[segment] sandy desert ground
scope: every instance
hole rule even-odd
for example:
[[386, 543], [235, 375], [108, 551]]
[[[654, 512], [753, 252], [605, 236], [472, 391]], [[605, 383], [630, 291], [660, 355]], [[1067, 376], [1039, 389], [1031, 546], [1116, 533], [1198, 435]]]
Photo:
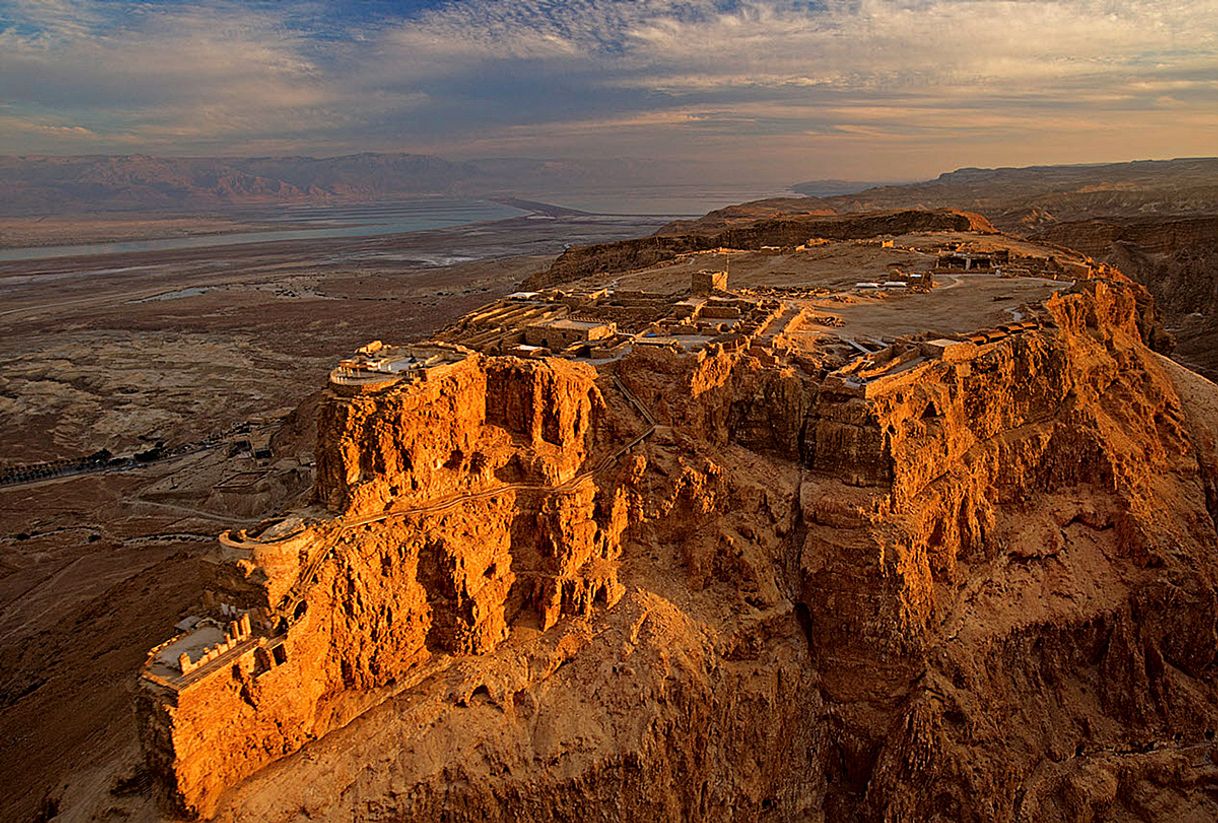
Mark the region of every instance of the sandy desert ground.
[[56, 215], [29, 217], [0, 217], [0, 248], [14, 248], [59, 245], [67, 243], [98, 243], [218, 234], [291, 228], [291, 224], [254, 221], [224, 216], [167, 216], [153, 215], [126, 215], [112, 218]]

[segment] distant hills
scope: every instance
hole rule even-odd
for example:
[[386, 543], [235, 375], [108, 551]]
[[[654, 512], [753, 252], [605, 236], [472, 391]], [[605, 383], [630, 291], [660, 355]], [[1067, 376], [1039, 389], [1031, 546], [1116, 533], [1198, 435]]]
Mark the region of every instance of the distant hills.
[[481, 196], [529, 194], [540, 190], [587, 189], [602, 183], [619, 187], [635, 180], [651, 185], [673, 176], [673, 169], [648, 161], [613, 159], [578, 161], [513, 158], [494, 158], [456, 162], [430, 155], [367, 153], [325, 158], [299, 156], [250, 158], [121, 156], [0, 156], [0, 215], [62, 214], [80, 212], [147, 211], [196, 212], [272, 204], [364, 202], [428, 195]]
[[[1103, 164], [984, 169], [962, 168], [926, 182], [883, 186], [832, 195], [816, 195], [817, 207], [842, 212], [914, 207], [967, 209], [985, 214], [995, 225], [1005, 229], [1031, 229], [1045, 224], [1104, 216], [1125, 218], [1179, 216], [1218, 212], [1218, 158], [1188, 158], [1184, 159]], [[810, 195], [821, 186], [818, 182], [793, 185], [793, 190]]]
[[791, 190], [805, 196], [821, 198], [853, 194], [870, 189], [887, 186], [899, 186], [904, 185], [909, 181], [891, 182], [861, 181], [853, 181], [837, 179], [826, 179], [820, 180], [808, 181], [790, 186]]
[[[600, 189], [657, 188], [708, 179], [707, 170], [656, 161], [598, 158], [577, 161], [521, 158], [490, 158], [455, 162], [430, 154], [364, 153], [334, 157], [155, 157], [146, 155], [44, 156], [0, 156], [0, 216], [131, 211], [193, 213], [225, 211], [274, 204], [322, 204], [382, 201], [428, 195], [543, 198], [556, 192], [588, 192]], [[1027, 230], [1060, 222], [1096, 217], [1155, 217], [1218, 213], [1218, 157], [1110, 164], [955, 170], [925, 182], [879, 185], [840, 180], [807, 181], [791, 187], [805, 197], [744, 204], [707, 215], [711, 222], [727, 224], [771, 212], [838, 213], [923, 207], [967, 209], [983, 213], [999, 228]]]

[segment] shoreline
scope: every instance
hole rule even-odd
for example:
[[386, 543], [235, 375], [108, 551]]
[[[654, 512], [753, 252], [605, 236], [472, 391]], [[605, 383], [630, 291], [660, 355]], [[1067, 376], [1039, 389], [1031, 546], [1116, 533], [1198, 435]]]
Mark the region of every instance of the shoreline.
[[[398, 236], [536, 216], [571, 217], [585, 213], [528, 201], [452, 198], [450, 202], [461, 204], [473, 210], [479, 206], [503, 206], [523, 213], [498, 218], [394, 231], [394, 222], [374, 215], [328, 220], [323, 215], [305, 220], [286, 212], [283, 220], [270, 219], [267, 212], [221, 214], [173, 215], [150, 213], [132, 213], [125, 217], [76, 215], [29, 217], [0, 217], [0, 264], [55, 259], [78, 259], [145, 252], [170, 253], [198, 248], [225, 249], [231, 247], [288, 241], [307, 242], [326, 239], [351, 240]], [[390, 209], [426, 205], [426, 199], [346, 205], [341, 208]], [[99, 247], [145, 243], [165, 245], [146, 249], [107, 249]], [[311, 233], [306, 237], [252, 237], [252, 235]], [[188, 241], [214, 239], [218, 241], [193, 245]], [[45, 254], [47, 249], [63, 249], [63, 253]], [[231, 235], [232, 243], [218, 242]], [[42, 231], [31, 230], [35, 226], [42, 226]], [[67, 251], [79, 247], [82, 252]], [[15, 256], [26, 251], [29, 256]]]
[[[214, 243], [168, 249], [120, 249], [79, 254], [35, 256], [9, 260], [0, 259], [0, 276], [88, 275], [88, 269], [104, 267], [108, 270], [152, 264], [160, 265], [223, 260], [238, 257], [284, 256], [297, 258], [323, 254], [333, 255], [356, 254], [374, 263], [376, 257], [395, 253], [402, 254], [412, 251], [453, 253], [451, 245], [473, 236], [510, 231], [519, 228], [535, 228], [538, 221], [533, 214], [494, 220], [472, 222], [451, 226], [392, 233], [350, 236], [299, 238], [270, 238], [254, 242]], [[642, 217], [632, 220], [627, 216], [621, 219], [645, 233], [661, 225], [657, 219]], [[543, 222], [571, 226], [590, 225], [601, 221], [578, 218], [552, 218]], [[479, 255], [476, 259], [531, 253], [524, 248], [512, 248], [500, 253]], [[515, 246], [505, 238], [503, 246]]]

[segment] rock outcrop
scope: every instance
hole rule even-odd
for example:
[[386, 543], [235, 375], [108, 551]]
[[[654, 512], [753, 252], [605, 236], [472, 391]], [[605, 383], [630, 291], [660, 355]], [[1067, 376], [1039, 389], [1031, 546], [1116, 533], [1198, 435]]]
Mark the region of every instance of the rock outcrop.
[[178, 810], [231, 819], [289, 820], [298, 817], [481, 820], [603, 818], [831, 820], [1078, 820], [1161, 814], [1213, 817], [1213, 734], [1218, 725], [1218, 444], [1218, 388], [1156, 354], [1146, 343], [1153, 333], [1139, 288], [1110, 271], [1029, 308], [1030, 322], [985, 342], [904, 341], [903, 367], [860, 380], [752, 347], [708, 346], [695, 354], [642, 348], [598, 372], [551, 358], [472, 357], [437, 381], [325, 400], [319, 424], [317, 499], [329, 508], [278, 541], [261, 541], [218, 578], [217, 597], [257, 611], [268, 646], [281, 645], [283, 661], [229, 665], [173, 695], [145, 689], [141, 710], [150, 759]]
[[622, 594], [616, 567], [629, 510], [613, 474], [599, 472], [599, 439], [615, 433], [591, 368], [560, 361], [470, 358], [440, 378], [371, 394], [329, 393], [320, 410], [316, 496], [328, 509], [276, 534], [238, 535], [225, 540], [225, 563], [207, 600], [252, 613], [263, 637], [244, 654], [190, 675], [166, 678], [144, 690], [139, 705], [150, 762], [161, 777], [170, 807], [189, 814], [210, 814], [221, 792], [261, 767], [346, 723], [401, 685], [434, 672], [437, 659], [488, 652], [507, 637], [509, 624], [523, 621], [546, 629], [564, 615], [583, 614], [596, 603], [613, 604]]
[[1059, 243], [1110, 263], [1146, 287], [1179, 344], [1174, 353], [1177, 359], [1211, 379], [1218, 376], [1218, 216], [1203, 216], [1088, 220], [1057, 223], [1043, 228], [1032, 237]]
[[[1021, 335], [963, 364], [935, 363], [908, 381], [894, 381], [860, 407], [853, 459], [867, 466], [861, 486], [848, 488], [834, 456], [822, 468], [819, 448], [801, 495], [808, 534], [802, 554], [802, 599], [811, 614], [813, 654], [820, 663], [826, 697], [840, 707], [841, 757], [861, 779], [836, 784], [842, 792], [862, 800], [862, 816], [871, 819], [1043, 819], [1074, 790], [1068, 782], [1051, 790], [1039, 784], [1047, 763], [1159, 740], [1172, 745], [1204, 745], [1216, 711], [1214, 683], [1204, 675], [1212, 661], [1215, 618], [1215, 525], [1206, 487], [1213, 475], [1214, 454], [1201, 453], [1168, 367], [1140, 343], [1135, 297], [1125, 285], [1097, 282], [1046, 304], [1055, 329]], [[1102, 817], [1126, 801], [1115, 793], [1094, 809]], [[1022, 806], [1032, 785], [1040, 792], [1034, 806]]]

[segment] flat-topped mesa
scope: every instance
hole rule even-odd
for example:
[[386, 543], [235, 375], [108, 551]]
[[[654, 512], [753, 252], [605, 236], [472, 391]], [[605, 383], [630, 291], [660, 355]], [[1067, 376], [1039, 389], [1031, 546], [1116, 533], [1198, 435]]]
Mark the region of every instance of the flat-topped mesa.
[[216, 583], [237, 628], [228, 634], [211, 618], [195, 620], [149, 655], [137, 703], [145, 751], [166, 805], [179, 814], [209, 815], [224, 789], [384, 699], [450, 655], [484, 653], [505, 639], [514, 620], [547, 628], [563, 617], [614, 604], [624, 591], [616, 576], [623, 532], [629, 521], [625, 492], [619, 486], [621, 452], [597, 449], [598, 438], [621, 439], [610, 420], [592, 367], [564, 361], [475, 356], [452, 347], [374, 347], [341, 366], [320, 411], [316, 493], [330, 511], [303, 512], [257, 530], [225, 532], [216, 550]]
[[[1050, 555], [1082, 527], [1077, 563], [1099, 549], [1120, 573], [1174, 562], [1168, 539], [1195, 547], [1214, 544], [1206, 497], [1178, 395], [1146, 343], [1156, 333], [1143, 291], [1112, 271], [1004, 237], [944, 235], [846, 243], [839, 251], [893, 288], [862, 290], [831, 249], [793, 251], [779, 262], [761, 250], [732, 262], [732, 284], [696, 259], [604, 283], [510, 295], [440, 333], [449, 343], [366, 347], [335, 369], [319, 412], [315, 509], [220, 539], [212, 607], [148, 657], [138, 703], [148, 761], [169, 804], [176, 812], [208, 815], [232, 786], [406, 688], [405, 703], [447, 703], [434, 689], [477, 693], [489, 671], [512, 672], [504, 706], [540, 705], [546, 689], [565, 690], [572, 702], [545, 702], [555, 721], [610, 742], [609, 757], [564, 772], [559, 790], [586, 798], [634, 797], [622, 784], [619, 752], [639, 752], [642, 773], [660, 775], [689, 740], [672, 731], [738, 704], [730, 670], [757, 684], [755, 659], [712, 651], [714, 633], [750, 656], [772, 639], [815, 698], [805, 705], [771, 693], [762, 704], [815, 743], [804, 747], [851, 803], [908, 766], [912, 749], [952, 787], [967, 770], [942, 753], [918, 750], [920, 727], [901, 716], [944, 654], [945, 614], [969, 587], [1007, 562]], [[407, 757], [458, 737], [486, 753], [495, 773], [452, 781], [447, 756], [435, 756], [425, 777], [369, 776], [392, 784], [382, 811], [404, 817], [430, 817], [412, 793], [420, 787], [465, 809], [505, 810], [526, 779], [554, 791], [537, 751], [502, 729], [534, 722], [524, 709], [499, 715], [506, 724], [445, 725], [450, 709], [438, 707], [437, 721], [380, 731]], [[680, 632], [654, 635], [621, 622], [632, 655], [656, 642], [659, 660], [697, 645], [697, 682], [682, 667], [638, 666], [631, 679], [656, 685], [658, 726], [627, 713], [571, 718], [614, 686], [584, 660], [583, 681], [534, 664], [537, 649], [580, 633], [613, 639], [624, 609], [600, 613], [623, 596], [619, 570], [623, 542], [633, 547], [626, 610], [680, 616]], [[994, 633], [972, 651], [994, 657], [1037, 705], [1055, 698], [1003, 645], [1023, 641], [1005, 622], [961, 619], [962, 630]], [[708, 785], [741, 798], [735, 757], [700, 757], [663, 792]], [[1074, 629], [1112, 620], [1107, 606], [1079, 602], [1053, 617]], [[757, 727], [757, 711], [712, 716], [729, 735]], [[927, 276], [923, 290], [884, 274], [890, 263]], [[1179, 501], [1183, 515], [1156, 521], [1163, 500]], [[939, 670], [933, 693], [958, 688]], [[705, 681], [730, 700], [701, 699]], [[706, 812], [701, 792], [683, 816]], [[1209, 665], [1188, 649], [1185, 666]]]

